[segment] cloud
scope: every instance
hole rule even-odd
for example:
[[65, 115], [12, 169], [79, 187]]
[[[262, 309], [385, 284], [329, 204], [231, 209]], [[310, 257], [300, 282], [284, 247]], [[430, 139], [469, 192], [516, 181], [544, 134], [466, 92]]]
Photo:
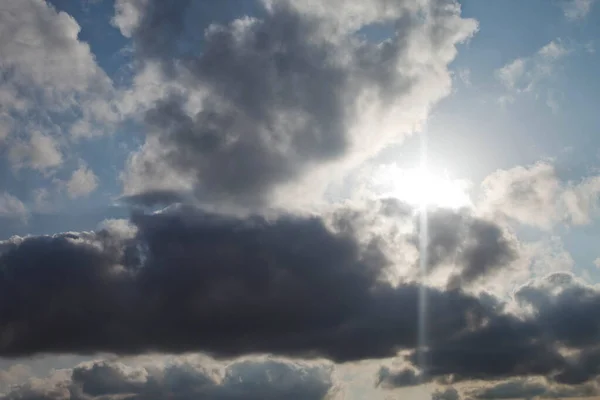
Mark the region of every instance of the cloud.
[[45, 88], [47, 96], [60, 95], [70, 92], [86, 90], [94, 85], [94, 81], [103, 75], [97, 66], [88, 45], [77, 40], [80, 28], [76, 21], [66, 13], [57, 11], [47, 2], [40, 0], [28, 0], [22, 1], [8, 0], [3, 2], [2, 25], [2, 39], [0, 43], [3, 57], [3, 68], [8, 72], [14, 87], [31, 84], [38, 88]]
[[100, 398], [107, 399], [119, 399], [123, 398], [144, 400], [169, 398], [185, 400], [189, 399], [206, 398], [217, 400], [233, 400], [240, 399], [272, 400], [284, 398], [303, 400], [323, 400], [334, 389], [331, 375], [332, 367], [323, 363], [306, 363], [275, 359], [256, 359], [240, 360], [224, 365], [213, 362], [204, 363], [182, 358], [165, 365], [160, 362], [128, 365], [118, 361], [97, 361], [81, 364], [69, 370], [65, 370], [58, 376], [51, 376], [45, 379], [36, 379], [15, 388], [3, 398], [7, 400], [18, 399], [24, 400], [43, 399], [53, 400], [74, 399], [83, 400]]
[[587, 397], [596, 396], [598, 393], [598, 388], [594, 383], [588, 384], [567, 386], [552, 384], [543, 379], [535, 378], [527, 379], [516, 379], [505, 381], [490, 385], [470, 391], [469, 395], [474, 398], [485, 400], [508, 399], [523, 398], [527, 399], [536, 398], [558, 398]]
[[[406, 206], [384, 202], [364, 210], [347, 208], [327, 216], [234, 217], [208, 213], [186, 207], [172, 207], [156, 214], [134, 214], [130, 223], [113, 221], [102, 224], [104, 230], [25, 238], [15, 237], [0, 244], [0, 264], [5, 272], [0, 278], [0, 338], [0, 355], [13, 357], [44, 353], [86, 353], [107, 352], [124, 354], [205, 352], [221, 359], [262, 353], [305, 359], [323, 358], [338, 362], [386, 358], [406, 354], [405, 372], [392, 369], [379, 371], [380, 387], [388, 388], [438, 380], [453, 384], [476, 379], [489, 381], [538, 375], [560, 384], [578, 385], [593, 380], [599, 374], [597, 345], [600, 329], [593, 312], [600, 306], [600, 291], [579, 282], [568, 273], [556, 273], [519, 287], [511, 301], [465, 286], [442, 285], [431, 288], [401, 271], [418, 269], [418, 264], [399, 265], [391, 252], [399, 238], [409, 244], [414, 231], [394, 236], [392, 226], [401, 232]], [[443, 241], [445, 248], [480, 249], [461, 253], [475, 257], [463, 259], [459, 256], [453, 274], [471, 275], [470, 259], [482, 265], [480, 278], [491, 277], [508, 267], [497, 262], [496, 250], [483, 257], [496, 243], [495, 235], [483, 234], [475, 228], [473, 237], [461, 237], [468, 245]], [[422, 295], [427, 298], [427, 349], [423, 352], [424, 366], [417, 362], [418, 319]], [[447, 220], [461, 219], [447, 214]]]
[[2, 192], [4, 193], [0, 193], [0, 218], [24, 218], [28, 213], [27, 209], [23, 202], [16, 197], [6, 192]]
[[33, 210], [38, 213], [45, 213], [50, 212], [53, 208], [52, 200], [51, 197], [51, 193], [48, 189], [44, 188], [40, 188], [33, 191]]
[[[513, 60], [495, 71], [496, 77], [506, 90], [506, 94], [500, 98], [500, 102], [513, 102], [517, 96], [528, 93], [535, 93], [540, 87], [545, 82], [553, 76], [557, 67], [559, 61], [571, 52], [562, 40], [557, 39], [550, 42], [541, 48], [533, 55], [526, 57], [520, 57]], [[547, 102], [556, 106], [556, 102], [554, 98], [549, 97]]]
[[444, 390], [439, 390], [433, 393], [431, 399], [434, 400], [459, 400], [460, 398], [458, 391], [454, 388], [451, 387]]
[[[259, 353], [270, 353], [301, 357], [321, 357], [342, 361], [394, 356], [399, 349], [415, 347], [420, 284], [413, 279], [394, 277], [399, 268], [417, 269], [415, 265], [395, 266], [385, 255], [385, 236], [368, 237], [366, 233], [335, 229], [319, 217], [233, 218], [184, 209], [149, 215], [135, 215], [132, 220], [138, 235], [131, 239], [131, 229], [118, 229], [116, 224], [107, 224], [108, 230], [16, 239], [4, 243], [0, 262], [10, 274], [0, 279], [1, 296], [7, 296], [5, 311], [0, 315], [2, 343], [0, 353], [8, 357], [43, 352], [94, 352], [141, 353], [156, 350], [171, 352], [203, 351], [222, 357]], [[428, 292], [432, 320], [439, 321], [429, 334], [434, 341], [465, 329], [469, 322], [489, 313], [488, 306], [457, 290], [448, 291], [430, 288]], [[349, 226], [353, 223], [348, 215], [336, 217], [338, 226]]]
[[17, 384], [23, 380], [31, 376], [31, 371], [28, 367], [21, 364], [13, 365], [6, 369], [0, 370], [0, 393], [12, 385]]
[[467, 68], [462, 68], [457, 71], [458, 80], [459, 78], [465, 87], [470, 87], [472, 86], [471, 75], [471, 69]]
[[598, 202], [597, 197], [600, 192], [600, 178], [596, 176], [587, 177], [578, 182], [561, 182], [554, 167], [550, 162], [539, 162], [528, 166], [520, 166], [505, 170], [499, 170], [485, 178], [482, 184], [482, 199], [479, 205], [482, 212], [493, 214], [501, 218], [507, 218], [525, 224], [545, 229], [549, 229], [560, 222], [582, 225], [590, 223], [598, 208]]
[[17, 169], [27, 167], [43, 172], [49, 169], [57, 167], [61, 165], [63, 161], [63, 156], [58, 143], [56, 139], [51, 136], [44, 134], [39, 131], [35, 131], [31, 133], [28, 141], [16, 141], [9, 150], [8, 158], [12, 165]]
[[590, 12], [596, 0], [569, 0], [564, 3], [563, 9], [565, 17], [569, 20], [573, 21], [580, 20], [586, 17]]
[[[445, 210], [439, 210], [428, 215], [428, 224], [427, 229], [428, 235], [427, 258], [429, 270], [434, 269], [443, 264], [454, 266], [458, 265], [463, 266], [459, 273], [452, 275], [447, 285], [453, 287], [459, 287], [476, 281], [480, 278], [489, 275], [506, 267], [518, 258], [518, 246], [515, 239], [493, 222], [475, 218], [466, 212], [456, 212]], [[414, 240], [418, 240], [418, 235]]]
[[[513, 377], [542, 376], [558, 384], [578, 385], [595, 379], [599, 372], [597, 365], [599, 355], [596, 349], [599, 325], [592, 311], [600, 299], [600, 293], [597, 289], [578, 282], [572, 275], [565, 273], [555, 273], [543, 279], [532, 282], [519, 289], [514, 296], [520, 307], [520, 313], [501, 315], [485, 324], [479, 329], [465, 332], [429, 348], [423, 357], [428, 360], [427, 376], [433, 379], [451, 376], [454, 382], [473, 380], [494, 380]], [[411, 361], [416, 362], [416, 355], [411, 355]]]
[[[135, 56], [149, 64], [160, 64], [161, 87], [172, 88], [150, 105], [145, 117], [148, 133], [147, 142], [139, 152], [131, 157], [123, 177], [125, 195], [141, 199], [144, 193], [176, 188], [192, 189], [200, 200], [231, 203], [253, 209], [274, 202], [300, 181], [310, 180], [316, 191], [314, 175], [322, 167], [341, 169], [365, 159], [392, 141], [396, 141], [417, 130], [433, 105], [450, 92], [451, 78], [447, 66], [455, 57], [457, 44], [467, 39], [477, 28], [476, 21], [460, 18], [460, 7], [452, 2], [432, 0], [421, 3], [378, 1], [374, 3], [350, 2], [338, 7], [301, 1], [265, 2], [259, 18], [242, 17], [227, 24], [198, 24], [195, 18], [206, 21], [205, 5], [183, 2], [165, 12], [163, 3], [156, 1], [118, 1], [114, 23], [134, 41]], [[377, 22], [393, 26], [395, 34], [381, 43], [360, 39], [356, 33], [360, 28]], [[184, 44], [202, 41], [202, 53]], [[180, 178], [171, 182], [171, 175]]]
[[82, 164], [78, 169], [74, 171], [70, 179], [66, 183], [67, 192], [71, 198], [76, 198], [89, 195], [91, 193], [98, 187], [98, 178], [91, 169], [89, 169], [86, 165]]
[[418, 385], [424, 382], [419, 372], [411, 368], [405, 368], [397, 370], [392, 370], [388, 367], [380, 367], [379, 373], [378, 371], [377, 385], [388, 389], [399, 388]]
[[79, 40], [80, 26], [69, 14], [57, 10], [46, 0], [5, 0], [0, 7], [0, 86], [0, 146], [6, 147], [9, 160], [15, 168], [31, 168], [45, 173], [60, 166], [63, 161], [63, 152], [68, 146], [67, 136], [70, 132], [77, 137], [90, 136], [107, 131], [106, 127], [114, 125], [120, 118], [119, 111], [113, 102], [115, 93], [111, 80], [97, 64], [88, 44]]
[[476, 399], [507, 399], [522, 398], [529, 399], [543, 395], [547, 390], [546, 384], [538, 380], [526, 379], [521, 379], [502, 382], [476, 390], [471, 393]]
[[134, 239], [137, 233], [137, 228], [129, 220], [125, 219], [107, 219], [99, 223], [98, 230], [105, 231], [110, 235], [117, 238], [126, 239]]

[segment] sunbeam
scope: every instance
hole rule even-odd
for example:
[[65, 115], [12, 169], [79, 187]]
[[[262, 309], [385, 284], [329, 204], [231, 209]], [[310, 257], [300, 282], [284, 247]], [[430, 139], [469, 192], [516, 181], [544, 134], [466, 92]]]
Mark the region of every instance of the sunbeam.
[[[427, 341], [427, 325], [426, 321], [427, 311], [427, 295], [425, 285], [421, 285], [419, 290], [418, 317], [418, 364], [422, 372], [421, 377], [424, 383], [426, 380], [426, 372], [427, 364], [425, 358], [425, 352]], [[419, 250], [420, 257], [419, 268], [421, 281], [423, 282], [427, 274], [427, 256], [428, 232], [427, 203], [420, 204], [419, 219], [420, 223]], [[427, 171], [427, 137], [425, 131], [421, 136], [420, 170]]]

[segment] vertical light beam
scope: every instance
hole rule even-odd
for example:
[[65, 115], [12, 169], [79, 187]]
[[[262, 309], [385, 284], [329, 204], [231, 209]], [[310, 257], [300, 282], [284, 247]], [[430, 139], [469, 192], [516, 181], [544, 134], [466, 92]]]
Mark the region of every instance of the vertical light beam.
[[[427, 204], [422, 204], [419, 213], [419, 269], [420, 281], [418, 301], [418, 339], [417, 356], [419, 367], [421, 370], [421, 378], [424, 384], [426, 380], [427, 368], [426, 352], [427, 340], [427, 292], [425, 282], [427, 274], [427, 269], [428, 259], [427, 255], [428, 243], [428, 209]], [[427, 171], [427, 142], [426, 129], [420, 134], [420, 167], [422, 171]]]

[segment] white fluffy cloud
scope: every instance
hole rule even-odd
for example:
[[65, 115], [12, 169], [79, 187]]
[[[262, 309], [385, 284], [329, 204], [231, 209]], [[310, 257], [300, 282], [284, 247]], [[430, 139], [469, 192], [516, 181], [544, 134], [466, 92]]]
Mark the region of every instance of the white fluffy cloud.
[[8, 148], [9, 161], [17, 168], [31, 168], [41, 171], [60, 166], [63, 160], [59, 144], [61, 135], [70, 133], [74, 136], [92, 136], [103, 131], [104, 127], [117, 121], [119, 117], [116, 108], [112, 103], [113, 90], [111, 80], [98, 65], [88, 44], [79, 40], [80, 27], [76, 20], [66, 13], [55, 9], [51, 4], [43, 0], [5, 0], [0, 3], [0, 146]]
[[66, 184], [67, 192], [71, 198], [76, 198], [89, 195], [91, 193], [98, 187], [98, 178], [91, 169], [90, 169], [85, 165], [81, 165], [78, 169], [74, 171], [71, 177]]
[[9, 159], [13, 166], [18, 169], [24, 167], [28, 167], [40, 171], [45, 171], [51, 168], [59, 166], [63, 161], [63, 156], [58, 143], [53, 137], [42, 133], [39, 131], [33, 131], [27, 141], [19, 140], [15, 141], [9, 150]]
[[505, 218], [525, 224], [545, 229], [549, 229], [557, 223], [562, 222], [580, 225], [589, 223], [598, 209], [598, 195], [600, 191], [600, 176], [591, 176], [577, 182], [564, 182], [559, 178], [553, 165], [547, 162], [539, 162], [529, 166], [520, 166], [505, 170], [498, 170], [486, 178], [482, 184], [482, 199], [479, 205], [483, 213], [489, 213], [501, 218]]
[[0, 55], [2, 59], [2, 67], [11, 77], [10, 81], [18, 88], [32, 84], [41, 89], [51, 98], [65, 94], [88, 89], [92, 86], [106, 82], [95, 82], [100, 78], [107, 79], [98, 68], [88, 45], [78, 40], [80, 28], [77, 22], [66, 13], [57, 11], [43, 0], [4, 0], [0, 6]]

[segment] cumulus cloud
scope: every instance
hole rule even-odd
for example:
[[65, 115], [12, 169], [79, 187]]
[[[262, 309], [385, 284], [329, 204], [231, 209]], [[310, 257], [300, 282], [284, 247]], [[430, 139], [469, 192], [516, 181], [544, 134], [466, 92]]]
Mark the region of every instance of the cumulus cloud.
[[[513, 315], [505, 314], [484, 324], [481, 329], [463, 333], [431, 347], [426, 351], [427, 373], [430, 379], [452, 376], [454, 382], [477, 379], [492, 380], [503, 378], [533, 376], [544, 376], [558, 384], [578, 385], [592, 380], [600, 373], [597, 366], [598, 354], [596, 350], [599, 324], [592, 311], [600, 299], [600, 293], [597, 289], [577, 281], [572, 275], [565, 273], [555, 273], [543, 279], [535, 281], [520, 288], [514, 295], [522, 311]], [[410, 360], [416, 361], [415, 355]]]
[[[256, 353], [268, 353], [304, 357], [323, 357], [341, 361], [394, 356], [399, 349], [416, 346], [419, 285], [415, 279], [394, 276], [400, 268], [416, 269], [417, 265], [397, 266], [385, 255], [385, 244], [390, 238], [335, 228], [352, 225], [351, 213], [338, 215], [335, 224], [318, 217], [236, 218], [204, 213], [183, 208], [150, 215], [135, 215], [132, 220], [138, 233], [133, 237], [132, 228], [116, 222], [106, 222], [98, 233], [67, 233], [55, 236], [14, 239], [3, 244], [0, 260], [8, 274], [0, 280], [1, 294], [11, 299], [1, 315], [2, 327], [0, 352], [4, 355], [23, 355], [41, 352], [81, 352], [112, 351], [120, 353], [136, 353], [158, 350], [168, 352], [204, 351], [222, 357]], [[460, 291], [429, 288], [427, 292], [432, 306], [430, 318], [438, 322], [429, 334], [433, 341], [460, 331], [490, 312], [487, 305]], [[470, 270], [469, 262], [462, 260], [457, 269]], [[476, 262], [487, 263], [480, 253]], [[488, 245], [480, 242], [484, 251]]]
[[31, 168], [43, 172], [61, 165], [63, 160], [64, 137], [70, 133], [76, 136], [92, 136], [99, 132], [104, 132], [106, 126], [116, 123], [120, 117], [113, 98], [115, 93], [110, 79], [97, 64], [88, 44], [79, 40], [80, 27], [73, 17], [62, 11], [58, 11], [46, 0], [4, 0], [0, 6], [0, 122], [0, 144], [8, 149], [8, 160], [17, 168]]
[[321, 400], [334, 390], [331, 373], [332, 369], [330, 365], [323, 363], [309, 363], [295, 362], [277, 359], [258, 359], [239, 360], [225, 365], [209, 361], [187, 360], [183, 357], [168, 364], [158, 362], [129, 365], [119, 361], [98, 361], [83, 363], [73, 368], [43, 379], [34, 379], [27, 383], [18, 386], [2, 398], [7, 400], [18, 399], [24, 400], [43, 399], [52, 400], [75, 399], [82, 400], [102, 398], [107, 399], [160, 399], [169, 398], [186, 400], [190, 399], [207, 398], [218, 400], [255, 399], [273, 400], [285, 398], [303, 400]]
[[98, 187], [98, 178], [91, 169], [89, 169], [84, 163], [78, 169], [74, 171], [70, 179], [66, 183], [67, 192], [71, 198], [76, 198], [89, 195], [91, 193]]
[[29, 140], [25, 141], [19, 140], [15, 141], [9, 150], [8, 159], [16, 169], [28, 167], [42, 172], [61, 165], [63, 161], [63, 156], [59, 144], [56, 139], [39, 131], [35, 131], [30, 134]]
[[[130, 160], [123, 178], [126, 194], [138, 199], [147, 191], [191, 189], [198, 198], [240, 204], [252, 208], [281, 197], [291, 185], [311, 176], [320, 166], [339, 167], [365, 159], [387, 144], [417, 130], [433, 104], [450, 92], [451, 77], [446, 65], [455, 58], [457, 44], [470, 36], [477, 27], [476, 21], [461, 18], [458, 4], [446, 1], [394, 2], [379, 0], [374, 3], [344, 2], [344, 6], [301, 1], [263, 2], [264, 11], [259, 18], [240, 18], [225, 24], [208, 24], [204, 3], [180, 2], [165, 13], [163, 1], [124, 1], [118, 2], [114, 23], [134, 41], [135, 55], [147, 64], [160, 64], [162, 87], [173, 87], [150, 105], [145, 117], [148, 133], [147, 143]], [[361, 27], [379, 23], [393, 27], [394, 34], [379, 44], [362, 39], [356, 33]], [[202, 42], [202, 52], [190, 44]], [[205, 25], [199, 30], [196, 15]], [[173, 46], [188, 42], [190, 46]]]
[[[562, 182], [549, 162], [495, 172], [483, 182], [483, 211], [427, 209], [428, 245], [420, 247], [421, 211], [390, 198], [359, 206], [351, 202], [322, 210], [318, 214], [265, 212], [265, 206], [295, 207], [290, 196], [303, 184], [302, 199], [321, 189], [320, 177], [335, 175], [421, 128], [432, 106], [450, 92], [452, 78], [447, 66], [456, 56], [456, 46], [476, 31], [476, 21], [462, 18], [458, 3], [449, 0], [371, 1], [262, 0], [257, 15], [211, 24], [205, 2], [180, 1], [175, 5], [155, 0], [116, 0], [113, 24], [131, 40], [138, 70], [131, 87], [107, 102], [103, 94], [112, 86], [77, 35], [79, 28], [72, 18], [39, 0], [10, 1], [0, 7], [19, 17], [9, 40], [36, 38], [21, 55], [0, 38], [0, 52], [8, 72], [0, 87], [0, 105], [10, 103], [10, 110], [1, 116], [0, 139], [9, 144], [8, 156], [15, 167], [51, 171], [63, 162], [63, 142], [50, 131], [28, 129], [11, 137], [14, 121], [29, 115], [32, 97], [56, 112], [76, 107], [83, 119], [69, 122], [69, 133], [76, 138], [96, 135], [97, 121], [115, 122], [121, 113], [141, 118], [148, 132], [144, 144], [129, 159], [121, 177], [126, 202], [147, 206], [166, 205], [189, 200], [239, 206], [247, 212], [233, 216], [177, 204], [151, 215], [135, 211], [130, 219], [105, 219], [94, 232], [69, 232], [48, 236], [15, 237], [0, 243], [0, 356], [15, 357], [43, 354], [112, 352], [121, 355], [204, 352], [218, 359], [248, 356], [216, 371], [194, 363], [132, 367], [115, 361], [93, 362], [15, 387], [6, 399], [179, 398], [324, 399], [332, 389], [331, 364], [254, 358], [256, 354], [311, 360], [323, 358], [340, 363], [401, 356], [403, 368], [382, 367], [374, 378], [379, 387], [390, 390], [429, 382], [458, 385], [467, 380], [493, 381], [540, 376], [547, 395], [557, 388], [588, 388], [598, 375], [600, 322], [593, 316], [600, 303], [600, 291], [559, 272], [519, 287], [510, 298], [498, 296], [485, 285], [499, 285], [506, 274], [526, 265], [543, 246], [522, 246], [504, 221], [515, 221], [547, 229], [559, 222], [587, 224], [596, 211], [600, 180], [595, 176], [579, 182]], [[510, 94], [531, 92], [569, 51], [561, 41], [552, 41], [533, 56], [516, 60], [497, 72]], [[98, 177], [83, 163], [65, 184], [72, 198], [88, 195], [98, 187]], [[539, 271], [571, 268], [573, 261], [558, 246]], [[0, 216], [26, 213], [23, 203], [6, 192], [0, 196]], [[359, 33], [374, 24], [390, 28], [391, 36], [376, 42]], [[457, 388], [447, 387], [432, 394], [432, 399], [459, 400]], [[476, 396], [491, 396], [508, 388], [487, 386]], [[11, 383], [24, 375], [16, 368], [0, 378]], [[51, 57], [46, 73], [32, 63], [40, 57]], [[418, 332], [423, 303], [427, 332]], [[521, 386], [522, 393], [542, 390], [528, 383]], [[418, 350], [419, 335], [425, 335], [427, 347]], [[40, 205], [48, 195], [39, 192]], [[423, 259], [427, 271], [418, 270]]]
[[[67, 233], [45, 237], [14, 238], [0, 245], [0, 262], [5, 272], [0, 279], [0, 302], [5, 305], [0, 312], [0, 354], [7, 356], [68, 352], [72, 353], [109, 352], [135, 354], [157, 351], [175, 353], [199, 351], [225, 358], [261, 353], [304, 358], [322, 357], [338, 362], [393, 357], [403, 350], [407, 353], [407, 371], [382, 370], [379, 375], [380, 386], [390, 388], [441, 379], [452, 383], [473, 379], [494, 380], [526, 376], [544, 376], [556, 383], [577, 385], [592, 380], [598, 373], [595, 348], [600, 329], [592, 311], [600, 305], [600, 292], [561, 272], [522, 286], [514, 295], [514, 305], [484, 292], [467, 292], [456, 287], [428, 287], [406, 276], [392, 279], [403, 267], [387, 256], [388, 232], [381, 221], [369, 231], [361, 230], [362, 222], [375, 219], [373, 209], [379, 209], [380, 221], [406, 214], [406, 206], [390, 203], [364, 210], [348, 210], [329, 216], [234, 217], [208, 213], [186, 207], [175, 207], [156, 214], [135, 214], [131, 221], [135, 228], [121, 221], [107, 221], [98, 232]], [[482, 249], [467, 253], [479, 254], [473, 258], [489, 277], [506, 266], [499, 264], [496, 251], [490, 251], [491, 263], [483, 255], [496, 240], [484, 241], [491, 236], [477, 231], [473, 239], [462, 239]], [[417, 364], [419, 298], [427, 297], [427, 347], [424, 351], [425, 366]], [[458, 261], [458, 270], [470, 271], [469, 260]]]
[[3, 67], [17, 85], [30, 83], [49, 92], [45, 95], [52, 96], [58, 93], [87, 90], [98, 78], [100, 73], [88, 45], [78, 41], [80, 27], [71, 16], [63, 12], [58, 12], [47, 2], [40, 0], [31, 0], [21, 1], [7, 0], [2, 3], [2, 39], [0, 46], [3, 62]]
[[19, 383], [27, 378], [31, 377], [31, 371], [28, 367], [21, 364], [17, 364], [9, 367], [5, 369], [0, 370], [0, 393], [11, 386]]
[[600, 191], [600, 178], [596, 176], [587, 177], [578, 182], [563, 182], [558, 176], [554, 166], [547, 162], [539, 162], [533, 165], [516, 167], [506, 170], [499, 170], [488, 176], [482, 183], [482, 199], [479, 205], [483, 212], [510, 219], [525, 224], [545, 229], [549, 229], [557, 223], [562, 222], [579, 225], [588, 224], [597, 212], [598, 206], [598, 195]]

